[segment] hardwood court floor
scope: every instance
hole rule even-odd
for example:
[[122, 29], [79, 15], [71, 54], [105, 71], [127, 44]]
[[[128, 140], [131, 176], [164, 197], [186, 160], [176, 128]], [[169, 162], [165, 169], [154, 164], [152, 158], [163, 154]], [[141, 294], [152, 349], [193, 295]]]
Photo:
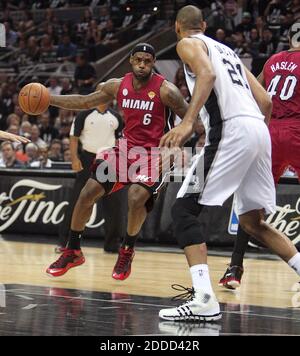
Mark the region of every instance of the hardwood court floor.
[[[120, 282], [111, 278], [112, 269], [116, 260], [116, 254], [105, 254], [101, 248], [83, 248], [86, 259], [86, 264], [71, 270], [64, 276], [57, 278], [47, 276], [45, 272], [47, 266], [59, 256], [53, 252], [53, 246], [48, 244], [23, 243], [18, 242], [0, 241], [0, 283], [6, 284], [10, 283], [86, 290], [93, 291], [127, 293], [139, 295], [162, 297], [170, 297], [177, 293], [170, 288], [170, 284], [177, 283], [189, 287], [191, 283], [188, 270], [183, 253], [166, 253], [137, 251], [134, 259], [132, 273], [128, 280]], [[283, 261], [276, 261], [245, 259], [245, 273], [243, 277], [241, 288], [236, 292], [227, 291], [217, 286], [218, 281], [225, 271], [229, 258], [209, 256], [210, 273], [214, 289], [220, 302], [227, 303], [233, 303], [284, 308], [292, 306], [292, 298], [296, 293], [291, 291], [293, 286], [298, 280], [297, 276]]]
[[[0, 335], [54, 335], [58, 333], [57, 324], [61, 335], [129, 335], [136, 334], [193, 335], [210, 333], [219, 335], [221, 328], [223, 334], [300, 334], [300, 309], [292, 308], [293, 302], [300, 305], [299, 295], [291, 289], [298, 280], [297, 275], [293, 272], [281, 261], [247, 259], [245, 263], [245, 271], [242, 287], [236, 292], [227, 291], [217, 286], [217, 282], [224, 272], [228, 258], [209, 256], [209, 263], [214, 289], [224, 312], [221, 326], [214, 326], [210, 329], [199, 327], [195, 329], [184, 326], [174, 326], [167, 322], [159, 322], [157, 314], [162, 305], [176, 305], [168, 299], [177, 294], [169, 286], [174, 283], [190, 286], [190, 276], [182, 253], [171, 253], [149, 252], [137, 250], [133, 265], [132, 274], [128, 280], [121, 282], [111, 279], [111, 272], [117, 255], [105, 254], [101, 248], [84, 248], [86, 263], [82, 266], [71, 270], [64, 276], [57, 278], [48, 277], [45, 273], [46, 267], [58, 257], [53, 251], [53, 245], [45, 244], [13, 242], [1, 240], [0, 245]], [[74, 329], [69, 322], [73, 312], [81, 307], [84, 321]], [[17, 322], [24, 319], [24, 313], [33, 313], [31, 319], [36, 320], [35, 327]], [[119, 328], [116, 319], [121, 317], [130, 322], [127, 329]], [[46, 326], [42, 320], [50, 315], [53, 323]], [[138, 326], [144, 319], [149, 327], [144, 329]], [[6, 301], [1, 301], [1, 284], [2, 296], [6, 295]], [[97, 318], [93, 310], [98, 310]], [[37, 310], [38, 305], [44, 311]], [[107, 320], [114, 320], [113, 325]], [[132, 318], [132, 313], [138, 315]]]

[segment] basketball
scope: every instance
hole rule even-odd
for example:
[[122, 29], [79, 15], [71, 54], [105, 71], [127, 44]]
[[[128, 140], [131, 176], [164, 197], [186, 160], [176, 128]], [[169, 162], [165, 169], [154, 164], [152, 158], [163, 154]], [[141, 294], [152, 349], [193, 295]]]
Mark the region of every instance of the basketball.
[[18, 98], [19, 104], [22, 110], [26, 113], [32, 115], [38, 115], [46, 111], [49, 105], [50, 101], [50, 95], [48, 89], [40, 83], [31, 83], [24, 86], [21, 90]]

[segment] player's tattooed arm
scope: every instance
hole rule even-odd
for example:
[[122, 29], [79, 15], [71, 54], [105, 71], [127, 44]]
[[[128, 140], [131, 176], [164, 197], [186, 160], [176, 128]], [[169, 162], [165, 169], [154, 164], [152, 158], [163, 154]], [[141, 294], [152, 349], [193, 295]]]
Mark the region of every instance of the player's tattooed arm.
[[181, 93], [177, 87], [173, 84], [172, 83], [165, 80], [162, 85], [161, 88], [160, 93], [161, 99], [164, 105], [168, 107], [178, 116], [179, 116], [182, 120], [185, 115], [188, 109], [188, 104], [184, 99]]
[[[164, 105], [168, 107], [178, 116], [183, 119], [186, 114], [188, 110], [188, 103], [184, 99], [178, 88], [173, 84], [165, 80], [161, 87], [160, 93], [161, 99]], [[187, 141], [194, 131], [194, 123], [188, 123], [186, 124], [182, 123], [162, 137], [160, 143], [160, 147], [168, 147], [181, 146]], [[179, 144], [175, 144], [176, 141]]]
[[106, 82], [101, 84], [97, 86], [97, 91], [88, 95], [50, 95], [50, 105], [65, 109], [74, 110], [82, 110], [91, 109], [96, 107], [101, 104], [108, 104], [116, 98], [118, 91], [122, 78], [118, 79], [111, 79]]

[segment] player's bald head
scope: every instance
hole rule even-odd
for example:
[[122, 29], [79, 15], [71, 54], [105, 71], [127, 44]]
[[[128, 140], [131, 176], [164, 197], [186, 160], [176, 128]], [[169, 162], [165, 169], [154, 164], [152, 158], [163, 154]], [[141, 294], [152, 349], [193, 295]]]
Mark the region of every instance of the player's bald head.
[[177, 23], [180, 27], [182, 31], [199, 30], [203, 29], [202, 28], [203, 22], [203, 15], [201, 10], [195, 6], [191, 5], [189, 5], [180, 9], [178, 13], [177, 14], [176, 21]]

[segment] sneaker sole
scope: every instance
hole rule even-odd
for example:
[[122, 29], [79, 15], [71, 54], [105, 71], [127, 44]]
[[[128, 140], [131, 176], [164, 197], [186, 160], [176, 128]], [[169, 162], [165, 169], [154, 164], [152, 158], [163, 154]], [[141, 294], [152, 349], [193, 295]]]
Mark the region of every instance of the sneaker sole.
[[65, 274], [70, 269], [81, 265], [85, 263], [85, 259], [83, 257], [83, 260], [81, 260], [75, 263], [69, 263], [64, 269], [56, 271], [57, 272], [51, 272], [48, 270], [46, 271], [47, 275], [48, 275], [52, 277], [59, 277]]
[[234, 280], [227, 282], [227, 285], [233, 288], [234, 289], [236, 289], [240, 287], [240, 283], [238, 281]]
[[131, 270], [129, 273], [122, 277], [121, 277], [118, 275], [116, 275], [112, 274], [112, 278], [116, 280], [122, 281], [125, 280], [130, 276], [131, 272]]
[[235, 280], [231, 280], [231, 281], [224, 282], [220, 282], [219, 281], [218, 286], [223, 287], [227, 289], [234, 290], [240, 287], [240, 283], [239, 282]]
[[201, 321], [208, 322], [212, 322], [220, 320], [222, 318], [222, 314], [220, 312], [219, 314], [215, 314], [210, 316], [200, 315], [195, 316], [191, 317], [181, 317], [163, 316], [159, 316], [161, 319], [170, 321], [179, 322], [185, 321], [186, 322], [197, 322]]

